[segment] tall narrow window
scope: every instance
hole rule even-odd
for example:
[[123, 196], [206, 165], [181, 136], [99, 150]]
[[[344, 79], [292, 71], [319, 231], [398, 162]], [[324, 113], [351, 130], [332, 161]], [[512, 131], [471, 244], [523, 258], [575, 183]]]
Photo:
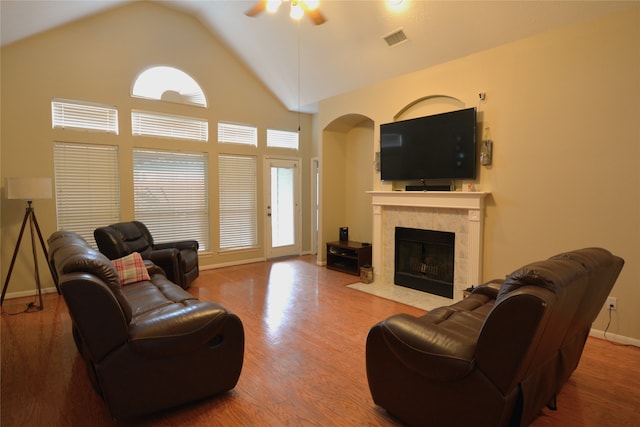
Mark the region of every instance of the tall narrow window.
[[209, 249], [208, 159], [206, 153], [183, 153], [138, 149], [134, 149], [133, 155], [134, 167], [134, 198], [135, 218], [146, 225], [157, 242], [191, 239], [198, 240], [201, 252]]
[[110, 105], [54, 98], [51, 103], [52, 113], [52, 128], [66, 128], [78, 130], [85, 130], [103, 132], [118, 134], [118, 112], [116, 107]]
[[118, 147], [112, 146], [54, 143], [54, 152], [55, 184], [56, 196], [57, 229], [77, 232], [95, 247], [92, 231], [96, 228], [120, 221], [120, 204], [118, 158]]
[[257, 230], [257, 165], [256, 157], [226, 154], [222, 154], [218, 156], [219, 183], [220, 246], [220, 250], [230, 250], [256, 247], [258, 243]]

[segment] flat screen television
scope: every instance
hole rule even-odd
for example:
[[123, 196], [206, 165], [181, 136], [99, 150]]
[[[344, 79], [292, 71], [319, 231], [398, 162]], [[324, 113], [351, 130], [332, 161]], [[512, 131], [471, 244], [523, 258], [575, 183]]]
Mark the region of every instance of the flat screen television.
[[381, 179], [385, 181], [437, 180], [476, 179], [476, 107], [465, 109], [380, 125], [380, 163]]

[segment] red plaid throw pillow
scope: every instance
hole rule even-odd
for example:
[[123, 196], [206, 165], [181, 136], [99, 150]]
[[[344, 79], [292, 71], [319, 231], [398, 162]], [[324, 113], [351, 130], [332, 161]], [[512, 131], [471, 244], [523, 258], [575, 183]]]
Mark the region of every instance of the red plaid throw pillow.
[[136, 282], [150, 279], [147, 269], [141, 256], [138, 252], [134, 252], [129, 255], [112, 261], [119, 275], [120, 279], [121, 285], [125, 285]]

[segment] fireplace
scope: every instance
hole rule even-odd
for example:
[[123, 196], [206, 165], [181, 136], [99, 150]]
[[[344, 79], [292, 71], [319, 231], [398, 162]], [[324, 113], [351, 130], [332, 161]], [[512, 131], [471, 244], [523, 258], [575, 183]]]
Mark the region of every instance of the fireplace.
[[[438, 191], [371, 191], [373, 210], [372, 264], [375, 268], [375, 294], [429, 310], [450, 303], [452, 299], [462, 299], [464, 290], [470, 286], [482, 283], [482, 235], [484, 215], [484, 200], [490, 193], [486, 192]], [[446, 297], [401, 286], [395, 284], [395, 227], [400, 227], [452, 233], [455, 237], [454, 248], [453, 297]], [[372, 284], [367, 284], [368, 288], [372, 289]]]
[[395, 227], [395, 251], [394, 284], [448, 298], [453, 298], [454, 284], [455, 233], [441, 231], [400, 227]]

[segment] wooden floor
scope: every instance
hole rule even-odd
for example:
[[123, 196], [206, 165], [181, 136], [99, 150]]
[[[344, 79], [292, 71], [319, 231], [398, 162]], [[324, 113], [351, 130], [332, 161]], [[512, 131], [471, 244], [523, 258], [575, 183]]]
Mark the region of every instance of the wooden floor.
[[[237, 387], [225, 395], [133, 422], [114, 422], [99, 397], [91, 387], [83, 363], [72, 341], [70, 320], [62, 297], [55, 294], [45, 295], [43, 312], [10, 315], [23, 309], [32, 298], [5, 300], [1, 320], [1, 426], [106, 426], [110, 425], [173, 426], [394, 426], [401, 425], [373, 404], [367, 386], [365, 370], [365, 341], [368, 330], [374, 323], [400, 311], [420, 316], [424, 311], [347, 288], [358, 278], [316, 266], [314, 257], [305, 257], [204, 271], [190, 290], [201, 299], [219, 302], [239, 315], [244, 324], [246, 336], [245, 364]], [[532, 426], [640, 426], [640, 349], [617, 345], [590, 337], [580, 365], [559, 396], [557, 412], [544, 411]]]

